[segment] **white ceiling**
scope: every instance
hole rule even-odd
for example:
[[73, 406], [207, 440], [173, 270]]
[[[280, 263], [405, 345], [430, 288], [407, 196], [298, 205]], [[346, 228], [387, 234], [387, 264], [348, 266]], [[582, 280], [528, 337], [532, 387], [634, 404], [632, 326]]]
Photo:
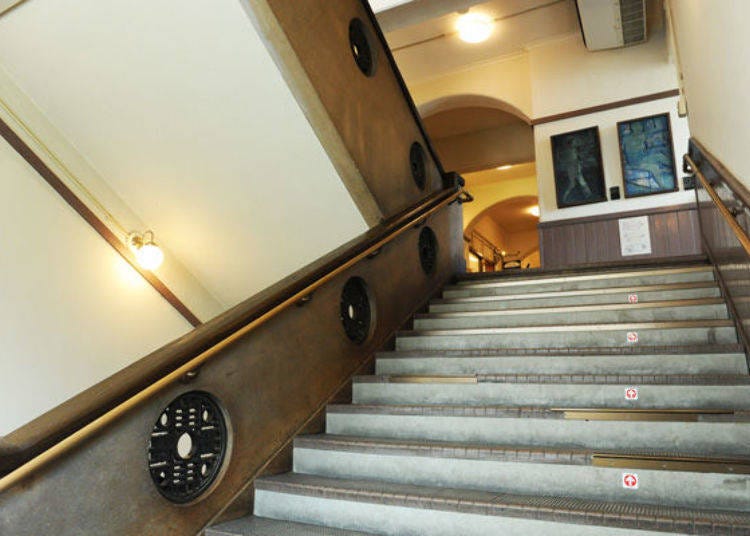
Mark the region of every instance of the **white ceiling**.
[[0, 18], [0, 64], [64, 135], [152, 229], [160, 240], [226, 305], [233, 305], [365, 230], [363, 220], [241, 6], [237, 0], [186, 1], [180, 0], [29, 0]]
[[[440, 0], [443, 9], [436, 11], [432, 2], [418, 1], [380, 13], [378, 17], [386, 28], [399, 26], [391, 19], [396, 14], [409, 10], [409, 18], [416, 23], [387, 32], [386, 37], [401, 70], [408, 83], [413, 84], [465, 68], [470, 65], [522, 52], [527, 47], [536, 43], [577, 32], [579, 28], [574, 0], [494, 0], [482, 3], [466, 0]], [[471, 44], [461, 41], [456, 34], [455, 27], [459, 14], [456, 9], [465, 8], [467, 4], [474, 4], [469, 11], [486, 14], [496, 20], [494, 31], [491, 37], [483, 43]], [[456, 10], [448, 11], [451, 4]]]

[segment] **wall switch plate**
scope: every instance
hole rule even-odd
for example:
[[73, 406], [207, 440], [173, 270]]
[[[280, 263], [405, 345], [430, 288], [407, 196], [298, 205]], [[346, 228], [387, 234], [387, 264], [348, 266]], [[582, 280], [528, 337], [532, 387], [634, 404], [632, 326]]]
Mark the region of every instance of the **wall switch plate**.
[[610, 187], [609, 190], [610, 196], [610, 200], [615, 200], [620, 199], [620, 188], [617, 186], [613, 187]]

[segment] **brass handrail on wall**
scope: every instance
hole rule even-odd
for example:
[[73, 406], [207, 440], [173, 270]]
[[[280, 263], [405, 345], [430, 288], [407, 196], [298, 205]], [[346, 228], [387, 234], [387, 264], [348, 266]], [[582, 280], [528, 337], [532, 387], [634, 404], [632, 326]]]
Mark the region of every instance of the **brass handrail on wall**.
[[468, 197], [459, 184], [434, 193], [411, 208], [377, 226], [316, 263], [301, 278], [292, 277], [290, 283], [268, 296], [251, 299], [198, 328], [188, 336], [181, 338], [150, 355], [146, 358], [159, 365], [149, 364], [145, 374], [125, 369], [92, 388], [97, 396], [88, 398], [76, 405], [74, 399], [26, 425], [30, 430], [26, 444], [21, 444], [11, 466], [0, 469], [9, 472], [0, 479], [0, 493], [6, 491], [137, 406], [167, 387], [195, 372], [222, 350], [295, 304], [303, 302], [316, 290], [357, 263], [377, 253], [385, 246], [410, 229], [422, 224], [427, 218], [451, 203], [466, 201]]
[[726, 205], [721, 199], [712, 185], [689, 155], [685, 155], [685, 160], [690, 166], [704, 188], [711, 198], [726, 222], [730, 227], [742, 246], [746, 253], [750, 256], [750, 238], [743, 228], [742, 228]]

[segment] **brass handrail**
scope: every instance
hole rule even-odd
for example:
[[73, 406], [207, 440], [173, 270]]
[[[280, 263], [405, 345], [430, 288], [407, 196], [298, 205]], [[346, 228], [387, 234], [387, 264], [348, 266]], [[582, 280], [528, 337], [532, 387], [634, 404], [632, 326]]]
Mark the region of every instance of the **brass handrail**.
[[70, 450], [132, 409], [179, 380], [198, 369], [225, 348], [297, 303], [334, 278], [369, 256], [380, 251], [386, 245], [436, 212], [450, 204], [465, 197], [465, 193], [461, 187], [446, 189], [431, 196], [417, 207], [408, 210], [398, 218], [393, 226], [388, 226], [384, 236], [339, 264], [317, 279], [281, 301], [186, 362], [79, 428], [42, 452], [11, 471], [0, 479], [0, 493], [9, 489]]
[[704, 188], [711, 198], [721, 214], [736, 236], [746, 253], [750, 256], [750, 238], [743, 228], [741, 227], [725, 204], [721, 199], [711, 184], [689, 155], [685, 155], [685, 159], [692, 169]]

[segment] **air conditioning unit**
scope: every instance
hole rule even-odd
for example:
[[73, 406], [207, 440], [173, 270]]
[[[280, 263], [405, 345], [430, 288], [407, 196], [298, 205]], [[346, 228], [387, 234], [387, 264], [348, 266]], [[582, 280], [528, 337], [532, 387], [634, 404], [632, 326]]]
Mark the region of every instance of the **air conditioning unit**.
[[645, 0], [576, 0], [578, 16], [586, 47], [592, 51], [617, 48], [643, 43], [647, 40], [646, 11]]

